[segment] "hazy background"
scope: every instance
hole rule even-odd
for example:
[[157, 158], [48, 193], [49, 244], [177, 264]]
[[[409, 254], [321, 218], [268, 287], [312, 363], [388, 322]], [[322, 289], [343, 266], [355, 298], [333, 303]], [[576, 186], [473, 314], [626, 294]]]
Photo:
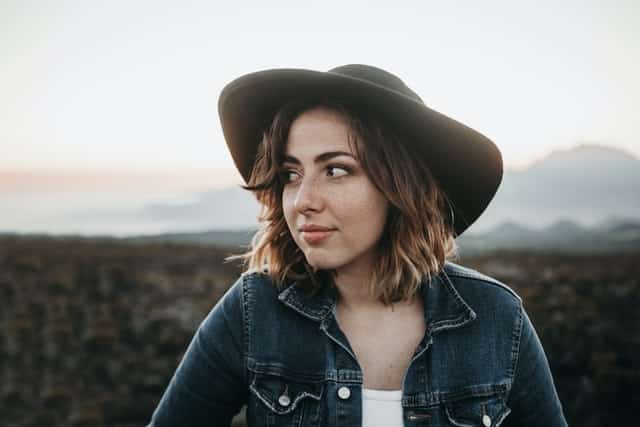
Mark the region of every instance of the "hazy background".
[[[226, 150], [217, 115], [217, 96], [226, 83], [242, 74], [271, 67], [297, 67], [325, 70], [341, 64], [359, 62], [381, 66], [401, 76], [432, 107], [472, 126], [493, 139], [503, 152], [507, 173], [494, 206], [470, 232], [480, 232], [508, 220], [540, 228], [567, 217], [589, 227], [613, 218], [638, 217], [640, 198], [636, 194], [638, 175], [640, 100], [640, 5], [635, 1], [497, 2], [354, 1], [186, 2], [144, 1], [4, 1], [0, 6], [0, 231], [130, 235], [177, 231], [242, 228], [253, 224], [257, 208], [249, 196], [226, 189], [241, 182]], [[575, 150], [585, 144], [609, 148], [617, 151]], [[219, 200], [226, 200], [224, 213], [219, 209]]]

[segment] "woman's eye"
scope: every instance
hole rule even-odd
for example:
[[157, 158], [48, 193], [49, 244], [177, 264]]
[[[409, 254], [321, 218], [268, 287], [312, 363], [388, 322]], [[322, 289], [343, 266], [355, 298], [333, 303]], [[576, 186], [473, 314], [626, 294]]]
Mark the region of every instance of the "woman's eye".
[[349, 169], [341, 166], [329, 166], [327, 167], [328, 175], [329, 175], [333, 177], [339, 177], [344, 176], [349, 174]]
[[280, 173], [280, 174], [285, 183], [295, 181], [298, 174], [295, 171], [291, 170], [285, 170]]
[[[335, 178], [339, 178], [343, 176], [351, 174], [351, 169], [343, 166], [331, 165], [326, 167], [326, 173], [328, 177]], [[295, 182], [300, 179], [300, 174], [295, 170], [289, 169], [287, 170], [283, 170], [279, 173], [282, 180], [285, 184]]]

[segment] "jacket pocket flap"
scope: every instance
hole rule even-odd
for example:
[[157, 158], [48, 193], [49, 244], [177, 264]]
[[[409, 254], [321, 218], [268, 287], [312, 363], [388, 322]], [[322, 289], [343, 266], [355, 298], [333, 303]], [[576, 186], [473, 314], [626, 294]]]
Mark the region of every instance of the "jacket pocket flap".
[[299, 404], [305, 399], [320, 400], [323, 392], [323, 382], [319, 381], [312, 382], [306, 381], [292, 380], [288, 378], [276, 375], [257, 374], [250, 386], [250, 391], [269, 408], [274, 412], [278, 414], [286, 414], [294, 411]]
[[485, 395], [470, 396], [457, 400], [445, 403], [445, 408], [446, 414], [451, 424], [461, 427], [470, 427], [474, 426], [491, 427], [498, 426], [511, 411], [507, 406], [501, 393], [489, 396]]

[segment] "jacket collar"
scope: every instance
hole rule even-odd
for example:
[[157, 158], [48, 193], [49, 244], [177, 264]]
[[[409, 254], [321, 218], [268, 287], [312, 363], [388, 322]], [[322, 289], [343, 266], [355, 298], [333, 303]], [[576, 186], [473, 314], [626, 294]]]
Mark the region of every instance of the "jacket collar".
[[[458, 292], [446, 272], [447, 266], [437, 275], [432, 277], [431, 281], [423, 280], [421, 289], [425, 310], [425, 319], [427, 334], [433, 334], [443, 330], [460, 327], [476, 319], [476, 314]], [[320, 322], [333, 312], [336, 302], [336, 290], [330, 286], [324, 286], [318, 293], [308, 297], [298, 282], [294, 282], [279, 293], [277, 298], [284, 304], [309, 319]]]

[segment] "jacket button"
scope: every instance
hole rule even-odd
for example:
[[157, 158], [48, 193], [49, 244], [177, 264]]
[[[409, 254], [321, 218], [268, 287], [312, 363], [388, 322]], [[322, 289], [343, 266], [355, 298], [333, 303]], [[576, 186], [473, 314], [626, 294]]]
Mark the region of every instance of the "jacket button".
[[337, 392], [339, 398], [345, 400], [349, 398], [351, 394], [351, 392], [349, 388], [345, 386], [343, 386], [339, 388]]
[[281, 406], [285, 407], [289, 405], [290, 403], [290, 398], [286, 395], [281, 395], [278, 400], [278, 402]]
[[484, 427], [490, 427], [491, 425], [491, 419], [488, 415], [484, 414], [482, 418], [482, 422]]

